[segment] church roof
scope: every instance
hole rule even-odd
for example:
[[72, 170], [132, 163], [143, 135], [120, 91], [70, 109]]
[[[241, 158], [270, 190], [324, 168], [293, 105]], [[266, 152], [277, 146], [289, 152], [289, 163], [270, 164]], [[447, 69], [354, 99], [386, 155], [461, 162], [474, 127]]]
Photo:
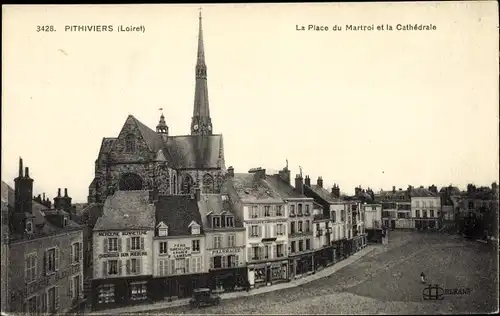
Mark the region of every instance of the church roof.
[[113, 196], [108, 196], [104, 204], [103, 215], [97, 219], [94, 230], [127, 229], [141, 229], [154, 230], [155, 223], [154, 212], [154, 206], [149, 203], [149, 191], [116, 191]]
[[[197, 201], [189, 195], [176, 195], [172, 196], [159, 196], [156, 206], [156, 225], [163, 221], [168, 227], [168, 236], [183, 236], [190, 235], [189, 224], [194, 221], [203, 227], [202, 220], [198, 207]], [[199, 233], [203, 233], [202, 229]]]
[[222, 167], [222, 157], [219, 156], [223, 145], [222, 135], [210, 135], [206, 136], [196, 135], [185, 135], [183, 136], [173, 136], [168, 138], [167, 145], [168, 151], [174, 162], [174, 167], [182, 169], [193, 169], [214, 168], [218, 168]]

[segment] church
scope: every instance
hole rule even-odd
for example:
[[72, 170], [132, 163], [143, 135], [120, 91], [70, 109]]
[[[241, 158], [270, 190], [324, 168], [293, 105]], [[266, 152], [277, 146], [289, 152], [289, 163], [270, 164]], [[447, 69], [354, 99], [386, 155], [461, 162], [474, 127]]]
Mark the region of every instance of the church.
[[88, 203], [103, 203], [108, 195], [112, 195], [115, 191], [148, 190], [160, 195], [194, 194], [195, 189], [199, 188], [202, 193], [219, 193], [226, 171], [224, 157], [223, 138], [221, 134], [214, 134], [210, 114], [207, 81], [207, 67], [205, 61], [201, 13], [200, 12], [199, 25], [197, 60], [195, 74], [196, 79], [193, 114], [191, 121], [191, 135], [169, 136], [169, 129], [163, 113], [154, 131], [132, 115], [129, 115], [117, 137], [105, 137], [102, 141], [98, 156], [95, 162], [95, 176], [89, 187]]

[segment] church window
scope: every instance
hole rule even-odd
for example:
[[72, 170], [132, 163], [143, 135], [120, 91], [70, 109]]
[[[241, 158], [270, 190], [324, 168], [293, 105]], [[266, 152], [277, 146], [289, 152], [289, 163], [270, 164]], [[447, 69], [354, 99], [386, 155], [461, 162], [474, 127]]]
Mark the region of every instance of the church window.
[[122, 176], [119, 182], [119, 190], [126, 191], [138, 190], [142, 190], [143, 186], [143, 182], [140, 176], [134, 173], [127, 173], [123, 175]]
[[186, 174], [183, 180], [183, 186], [182, 184], [183, 190], [183, 194], [190, 194], [194, 192], [194, 182], [192, 178], [189, 174]]
[[135, 152], [135, 138], [133, 134], [129, 134], [126, 136], [125, 143], [125, 151], [129, 153]]
[[211, 194], [214, 193], [214, 184], [213, 177], [209, 174], [205, 174], [203, 178], [203, 193], [207, 194]]

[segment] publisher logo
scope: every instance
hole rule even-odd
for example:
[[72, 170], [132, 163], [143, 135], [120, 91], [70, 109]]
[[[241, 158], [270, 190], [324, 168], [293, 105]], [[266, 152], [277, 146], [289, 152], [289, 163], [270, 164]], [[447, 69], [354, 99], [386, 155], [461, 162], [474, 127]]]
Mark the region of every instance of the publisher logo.
[[436, 284], [432, 284], [434, 285], [429, 285], [423, 289], [422, 293], [424, 301], [425, 300], [443, 300], [446, 295], [468, 295], [471, 293], [471, 289], [467, 288], [453, 288], [449, 289], [443, 288]]

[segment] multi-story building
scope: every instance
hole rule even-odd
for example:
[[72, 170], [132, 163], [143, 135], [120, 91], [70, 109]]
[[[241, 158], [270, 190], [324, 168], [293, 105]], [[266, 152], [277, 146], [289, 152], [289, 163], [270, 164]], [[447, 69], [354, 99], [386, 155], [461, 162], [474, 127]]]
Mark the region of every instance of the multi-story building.
[[207, 286], [208, 282], [208, 267], [206, 261], [206, 241], [202, 224], [203, 220], [198, 208], [198, 201], [200, 197], [200, 190], [195, 188], [195, 193], [191, 195], [159, 196], [156, 207], [156, 216], [155, 235], [153, 245], [153, 280], [150, 281], [153, 298], [157, 300], [182, 298], [191, 296], [194, 289]]
[[383, 239], [386, 235], [385, 230], [382, 225], [382, 204], [362, 204], [362, 210], [364, 213], [365, 218], [364, 223], [367, 235], [367, 240], [375, 242], [382, 243]]
[[287, 281], [289, 276], [288, 249], [287, 209], [283, 200], [266, 182], [266, 176], [265, 169], [259, 168], [252, 169], [249, 173], [234, 173], [234, 168], [228, 168], [228, 178], [225, 185], [225, 189], [231, 202], [234, 206], [235, 215], [243, 220], [243, 225], [246, 231], [246, 242], [248, 278], [250, 288], [268, 285], [279, 282]]
[[333, 237], [332, 239], [333, 231], [330, 215], [325, 216], [323, 213], [323, 206], [313, 201], [313, 238], [314, 260], [314, 271], [330, 265], [334, 263], [335, 254], [335, 250], [333, 247]]
[[202, 194], [198, 205], [206, 238], [205, 259], [206, 266], [209, 266], [209, 285], [216, 292], [227, 292], [245, 289], [248, 282], [248, 274], [246, 264], [246, 230], [240, 217], [236, 215], [231, 202], [227, 194]]
[[407, 190], [402, 190], [400, 187], [398, 191], [394, 185], [391, 191], [381, 191], [375, 195], [375, 199], [382, 204], [382, 226], [392, 229], [406, 229], [415, 228], [411, 217], [411, 198]]
[[345, 256], [348, 245], [347, 232], [345, 224], [345, 213], [344, 202], [340, 198], [340, 187], [336, 184], [333, 185], [331, 192], [328, 192], [323, 186], [323, 179], [319, 176], [316, 185], [311, 185], [309, 176], [305, 176], [304, 195], [313, 198], [315, 202], [322, 206], [323, 217], [329, 217], [330, 219], [332, 233], [331, 248], [326, 250], [333, 262], [336, 262]]
[[152, 275], [152, 248], [155, 225], [155, 209], [148, 191], [116, 191], [113, 195], [108, 196], [104, 204], [103, 214], [96, 222], [93, 233], [93, 261], [92, 304], [95, 309], [133, 304], [150, 300], [147, 283]]
[[19, 312], [27, 314], [50, 313], [62, 313], [76, 311], [81, 307], [83, 295], [83, 271], [82, 246], [83, 238], [82, 227], [70, 220], [71, 198], [66, 194], [54, 199], [56, 205], [52, 209], [47, 203], [33, 199], [33, 181], [30, 177], [28, 166], [23, 172], [22, 159], [19, 160], [19, 176], [15, 179], [14, 202], [8, 216], [9, 231], [7, 243], [8, 249], [6, 285], [7, 306], [3, 307], [5, 312]]
[[289, 279], [298, 278], [314, 272], [314, 262], [313, 235], [313, 199], [307, 197], [303, 194], [304, 190], [304, 183], [302, 175], [298, 174], [295, 179], [295, 188], [280, 175], [265, 176], [266, 181], [278, 194], [285, 202], [288, 212], [288, 255], [290, 270]]
[[411, 185], [408, 190], [411, 196], [411, 214], [413, 223], [412, 226], [417, 229], [439, 229], [439, 220], [441, 209], [441, 199], [438, 194], [427, 189], [422, 186], [418, 188], [413, 188]]

